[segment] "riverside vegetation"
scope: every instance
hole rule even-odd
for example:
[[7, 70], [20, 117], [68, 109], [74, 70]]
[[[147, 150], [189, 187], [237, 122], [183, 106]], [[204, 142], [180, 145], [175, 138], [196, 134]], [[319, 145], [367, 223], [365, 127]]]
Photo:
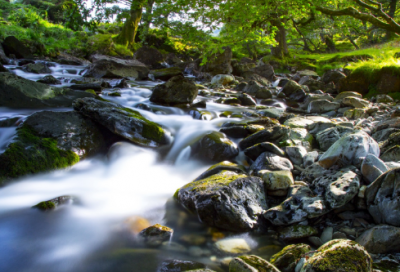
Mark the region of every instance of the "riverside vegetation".
[[[192, 271], [269, 272], [400, 271], [400, 48], [397, 1], [211, 1], [113, 1], [97, 0], [90, 6], [84, 1], [52, 1], [28, 0], [13, 2], [0, 0], [0, 140], [0, 173], [1, 195], [7, 205], [0, 212], [1, 221], [16, 225], [0, 225], [4, 230], [2, 253], [13, 254], [9, 262], [0, 265], [2, 271], [55, 271], [61, 267], [66, 271]], [[103, 185], [99, 180], [91, 183], [78, 175], [110, 166], [113, 160], [120, 165], [127, 158], [123, 151], [139, 158], [122, 171], [130, 177], [128, 184], [111, 175], [112, 186], [94, 206], [99, 206], [117, 188], [144, 203], [157, 203], [152, 191], [168, 187], [168, 200], [165, 206], [136, 203], [139, 208], [124, 204], [112, 211], [106, 223], [100, 223], [106, 237], [99, 238], [94, 224], [83, 224], [80, 217], [96, 217], [90, 194]], [[21, 239], [13, 232], [24, 228], [21, 219], [34, 223], [25, 235], [34, 242], [15, 247], [13, 239]], [[47, 254], [30, 250], [48, 246], [52, 230], [56, 235], [67, 231], [68, 239], [53, 246]], [[174, 187], [166, 182], [179, 177], [170, 172], [186, 168], [184, 183]], [[85, 186], [72, 190], [73, 182], [65, 184], [56, 178], [67, 176], [75, 177]], [[39, 187], [41, 179], [65, 185], [60, 189]], [[82, 228], [86, 236], [70, 248], [69, 242]], [[72, 220], [81, 229], [70, 233], [63, 225]], [[170, 170], [151, 180], [159, 165]], [[37, 202], [35, 192], [43, 190], [48, 197]], [[43, 236], [35, 237], [45, 225], [53, 226]], [[81, 250], [85, 239], [92, 246], [86, 253]], [[19, 201], [6, 202], [16, 192]], [[148, 156], [153, 156], [155, 162], [146, 166]], [[70, 220], [62, 219], [78, 212], [79, 216]], [[139, 190], [147, 184], [149, 193]], [[156, 209], [162, 210], [162, 216], [156, 216]], [[25, 185], [32, 193], [23, 191]]]

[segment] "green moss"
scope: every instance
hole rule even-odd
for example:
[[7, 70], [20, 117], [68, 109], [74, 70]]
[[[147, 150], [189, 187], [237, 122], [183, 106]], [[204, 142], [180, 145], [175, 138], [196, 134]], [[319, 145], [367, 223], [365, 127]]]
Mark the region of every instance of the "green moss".
[[111, 93], [106, 94], [109, 96], [117, 97], [121, 97], [121, 94], [118, 92], [113, 92]]
[[44, 211], [52, 210], [56, 208], [56, 206], [53, 202], [49, 201], [43, 201], [45, 202], [40, 202], [40, 203], [32, 207], [37, 208]]
[[287, 246], [284, 248], [279, 252], [271, 257], [270, 262], [275, 265], [278, 269], [283, 269], [288, 267], [291, 266], [294, 268], [299, 259], [305, 254], [311, 251], [311, 247], [309, 245], [305, 244], [294, 244], [296, 245], [291, 245]]
[[84, 92], [90, 93], [96, 95], [97, 95], [95, 91], [93, 89], [89, 89]]
[[24, 175], [37, 173], [55, 169], [61, 169], [73, 165], [79, 161], [79, 156], [73, 152], [59, 149], [56, 140], [52, 138], [42, 138], [36, 135], [34, 131], [25, 125], [17, 130], [17, 137], [15, 141], [9, 145], [6, 151], [0, 155], [0, 179], [2, 180], [19, 177]]

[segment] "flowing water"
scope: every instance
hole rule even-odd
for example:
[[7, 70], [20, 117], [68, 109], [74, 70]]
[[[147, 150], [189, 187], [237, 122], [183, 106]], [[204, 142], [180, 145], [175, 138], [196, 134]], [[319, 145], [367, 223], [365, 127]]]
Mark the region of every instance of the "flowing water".
[[[189, 253], [190, 245], [185, 248], [175, 246], [180, 233], [207, 235], [208, 229], [196, 220], [192, 220], [171, 201], [171, 197], [177, 189], [196, 178], [211, 165], [192, 159], [190, 145], [195, 141], [211, 131], [218, 130], [222, 123], [236, 119], [217, 118], [210, 121], [196, 120], [186, 112], [180, 109], [155, 105], [149, 102], [150, 88], [160, 83], [149, 81], [130, 82], [132, 87], [119, 90], [121, 97], [106, 96], [111, 90], [104, 90], [103, 97], [139, 111], [147, 118], [164, 126], [172, 133], [173, 145], [161, 155], [157, 150], [146, 149], [124, 142], [114, 144], [106, 154], [83, 161], [70, 168], [24, 178], [0, 189], [0, 271], [41, 271], [155, 271], [160, 262], [166, 259], [196, 260], [210, 265], [216, 258], [210, 243], [202, 246], [203, 254]], [[175, 230], [170, 246], [159, 249], [144, 248], [136, 243], [133, 235], [128, 230], [127, 218], [143, 218], [152, 223], [166, 224]], [[71, 80], [79, 78], [85, 67], [54, 64], [51, 68], [53, 77], [62, 78], [63, 86], [68, 86]], [[63, 205], [53, 212], [43, 212], [32, 208], [35, 204], [64, 195], [74, 196], [71, 205]], [[0, 120], [7, 118], [15, 118], [21, 121], [35, 111], [31, 110], [19, 110], [0, 108]], [[266, 251], [278, 251], [269, 239], [254, 237], [244, 233], [243, 237], [255, 248], [260, 243], [268, 247]], [[2, 151], [12, 139], [17, 127], [0, 128], [0, 150]], [[239, 108], [207, 102], [207, 110], [215, 116], [224, 111], [244, 111]], [[31, 80], [37, 80], [46, 75], [28, 74], [10, 64], [8, 68], [18, 75]], [[153, 112], [134, 108], [139, 104], [143, 104], [151, 107]], [[61, 112], [72, 109], [53, 109]], [[112, 85], [117, 82], [109, 81]]]

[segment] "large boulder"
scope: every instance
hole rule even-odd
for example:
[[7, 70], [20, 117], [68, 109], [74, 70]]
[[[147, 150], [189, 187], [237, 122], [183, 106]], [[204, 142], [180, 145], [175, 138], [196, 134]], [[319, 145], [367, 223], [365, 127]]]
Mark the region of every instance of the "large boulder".
[[235, 258], [230, 262], [229, 267], [229, 272], [280, 272], [274, 265], [263, 259], [257, 256], [253, 255], [248, 255], [250, 256], [243, 256]]
[[396, 253], [400, 251], [400, 228], [395, 227], [387, 225], [380, 225], [372, 228], [366, 231], [359, 236], [356, 241], [366, 249], [370, 253], [375, 254], [379, 254]]
[[136, 144], [147, 147], [157, 147], [168, 144], [170, 140], [165, 130], [159, 125], [146, 119], [138, 112], [124, 107], [118, 104], [106, 101], [103, 101], [92, 98], [84, 98], [82, 99], [77, 99], [73, 105], [75, 110], [85, 116], [102, 125], [114, 133]]
[[199, 142], [199, 146], [198, 146], [200, 158], [208, 160], [220, 162], [221, 161], [232, 159], [238, 155], [239, 151], [235, 144], [230, 140], [223, 133], [214, 131], [204, 136]]
[[299, 91], [304, 89], [296, 82], [292, 80], [288, 80], [286, 84], [284, 86], [281, 91], [283, 93], [287, 96], [289, 96]]
[[338, 84], [340, 80], [346, 78], [346, 75], [339, 71], [332, 70], [325, 72], [322, 78], [322, 82], [326, 84], [333, 82], [336, 86]]
[[173, 77], [178, 76], [183, 76], [183, 69], [182, 69], [178, 67], [169, 67], [171, 68], [166, 68], [154, 70], [151, 70], [149, 74], [149, 77], [155, 80], [160, 80], [167, 81]]
[[251, 69], [250, 71], [251, 71], [271, 81], [275, 81], [277, 79], [275, 75], [274, 68], [270, 64], [266, 64], [264, 65], [258, 66]]
[[307, 219], [319, 217], [333, 210], [344, 206], [357, 195], [360, 185], [360, 180], [356, 173], [347, 168], [340, 171], [331, 171], [322, 175], [314, 179], [310, 187], [297, 185], [291, 187], [287, 199], [281, 204], [268, 210], [264, 215], [269, 221], [275, 225], [287, 225], [297, 223]]
[[332, 127], [321, 131], [316, 134], [316, 139], [319, 144], [320, 148], [322, 151], [326, 151], [334, 144], [343, 136], [349, 133], [355, 132], [351, 128], [342, 126], [338, 126], [336, 127]]
[[271, 257], [270, 262], [274, 265], [282, 272], [294, 272], [297, 264], [298, 262], [302, 257], [302, 256], [311, 251], [311, 247], [309, 245], [303, 244], [299, 244], [295, 245], [291, 245], [287, 246], [284, 248], [279, 252]]
[[309, 258], [307, 258], [300, 272], [345, 272], [349, 271], [360, 272], [372, 272], [373, 270], [372, 266], [373, 262], [371, 257], [363, 247], [354, 241], [337, 239], [338, 240], [333, 240], [325, 244], [321, 247]]
[[0, 106], [4, 106], [14, 108], [35, 108], [58, 107], [71, 107], [74, 100], [78, 98], [91, 97], [95, 97], [95, 95], [85, 92], [62, 88], [57, 88], [41, 83], [31, 81], [10, 73], [0, 73]]
[[21, 58], [26, 58], [24, 59], [32, 58], [32, 52], [20, 41], [15, 37], [13, 36], [9, 36], [4, 39], [2, 46], [6, 55], [10, 56], [11, 54], [20, 59]]
[[335, 111], [340, 108], [340, 104], [339, 103], [331, 102], [327, 100], [321, 99], [317, 100], [315, 100], [310, 102], [307, 109], [309, 113], [325, 113], [331, 111]]
[[363, 160], [368, 154], [372, 154], [379, 157], [380, 151], [378, 143], [367, 134], [361, 131], [356, 133], [355, 133], [344, 136], [337, 141], [320, 157], [319, 162], [320, 165], [326, 168], [329, 168], [335, 165], [340, 166], [345, 166], [352, 165], [360, 167]]
[[161, 64], [165, 62], [164, 56], [157, 50], [157, 49], [149, 47], [144, 46], [139, 49], [135, 52], [135, 57], [139, 62], [143, 63], [152, 69], [161, 69], [166, 67]]
[[256, 229], [260, 226], [260, 216], [267, 207], [263, 181], [257, 177], [248, 177], [245, 175], [230, 171], [221, 171], [221, 172], [201, 180], [194, 181], [184, 186], [177, 192], [175, 196], [180, 204], [190, 211], [196, 214], [201, 221], [208, 225], [236, 232], [244, 232]]
[[169, 80], [164, 84], [157, 85], [154, 89], [150, 99], [151, 102], [159, 104], [171, 105], [180, 104], [191, 104], [198, 95], [198, 88], [194, 82], [189, 80], [182, 76], [175, 76]]
[[144, 79], [148, 78], [149, 70], [144, 64], [136, 60], [126, 59], [118, 59], [118, 58], [101, 55], [96, 55], [95, 60], [88, 68], [88, 69], [84, 75], [84, 77], [105, 78], [120, 78], [131, 77], [137, 79]]
[[63, 168], [74, 164], [90, 155], [94, 155], [105, 147], [105, 142], [102, 134], [97, 126], [91, 121], [82, 117], [81, 115], [75, 112], [59, 112], [43, 111], [31, 115], [17, 131], [17, 134], [13, 142], [7, 147], [5, 152], [0, 155], [0, 181], [40, 172]]
[[9, 59], [5, 54], [5, 53], [1, 44], [0, 45], [0, 64], [9, 64], [10, 60]]
[[231, 63], [232, 57], [232, 51], [230, 47], [227, 47], [223, 48], [224, 52], [220, 53], [216, 53], [216, 54], [210, 57], [205, 65], [201, 67], [201, 71], [203, 72], [207, 72], [214, 76], [214, 75], [223, 74], [231, 74], [233, 70]]
[[49, 74], [52, 72], [45, 62], [39, 62], [35, 63], [30, 63], [26, 65], [23, 66], [23, 70], [27, 72], [39, 74]]
[[398, 196], [399, 195], [400, 179], [400, 168], [396, 168], [385, 173], [378, 178], [370, 185], [368, 187], [365, 192], [365, 199], [369, 212], [372, 216], [374, 220], [377, 224], [387, 224], [400, 227], [400, 204]]
[[59, 53], [56, 58], [55, 61], [58, 63], [66, 65], [82, 65], [86, 66], [91, 64], [91, 62], [87, 60], [74, 56], [64, 53]]

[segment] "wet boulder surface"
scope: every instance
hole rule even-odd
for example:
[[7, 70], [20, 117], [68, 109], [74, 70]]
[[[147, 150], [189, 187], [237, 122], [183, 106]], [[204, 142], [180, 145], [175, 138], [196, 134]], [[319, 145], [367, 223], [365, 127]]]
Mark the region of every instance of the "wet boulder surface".
[[198, 95], [198, 88], [195, 83], [187, 79], [182, 76], [177, 76], [170, 78], [166, 83], [158, 85], [154, 88], [153, 92], [150, 98], [150, 101], [159, 104], [173, 105], [178, 104], [191, 104]]

